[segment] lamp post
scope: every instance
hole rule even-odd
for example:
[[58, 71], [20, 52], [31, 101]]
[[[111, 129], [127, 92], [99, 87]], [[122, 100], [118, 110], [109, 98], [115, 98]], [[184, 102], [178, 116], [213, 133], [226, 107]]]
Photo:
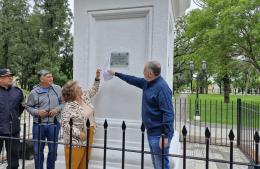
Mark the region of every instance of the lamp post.
[[190, 74], [191, 76], [190, 89], [191, 93], [193, 93], [192, 90], [192, 80], [194, 67], [194, 63], [195, 62], [191, 61], [189, 63]]
[[208, 85], [205, 85], [206, 75], [206, 62], [204, 59], [202, 62], [202, 81], [204, 93], [207, 93], [207, 87], [206, 86]]
[[198, 80], [199, 82], [199, 77], [198, 73], [194, 73], [194, 75], [193, 76], [196, 82], [196, 92], [195, 107], [195, 120], [200, 120], [200, 114], [198, 106], [199, 96], [199, 85]]
[[[196, 82], [196, 91], [195, 108], [195, 120], [200, 120], [199, 103], [198, 104], [199, 100], [199, 80], [200, 78], [201, 77], [203, 90], [206, 92], [207, 88], [206, 90], [204, 83], [206, 75], [206, 61], [203, 60], [201, 63], [202, 67], [202, 75], [203, 76], [199, 76], [199, 73], [197, 72], [193, 74], [194, 68], [194, 64], [192, 60], [191, 62], [190, 60], [189, 65], [191, 76], [192, 77], [193, 77]], [[191, 79], [191, 90], [192, 88], [192, 78]]]

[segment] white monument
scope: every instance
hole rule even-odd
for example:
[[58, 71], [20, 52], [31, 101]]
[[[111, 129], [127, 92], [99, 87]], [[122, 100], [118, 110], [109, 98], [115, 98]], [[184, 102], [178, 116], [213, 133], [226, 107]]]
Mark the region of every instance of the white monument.
[[[162, 66], [162, 75], [166, 80], [170, 86], [172, 86], [173, 66], [173, 36], [174, 22], [175, 18], [183, 14], [190, 4], [190, 0], [88, 0], [76, 0], [74, 7], [75, 14], [74, 18], [75, 24], [74, 35], [74, 66], [73, 64], [74, 80], [78, 81], [86, 88], [90, 87], [94, 80], [95, 72], [96, 68], [102, 68], [109, 62], [112, 69], [120, 72], [143, 77], [143, 65], [149, 60], [159, 60]], [[95, 115], [98, 126], [95, 137], [95, 146], [103, 146], [104, 131], [102, 126], [106, 118], [108, 122], [108, 141], [107, 146], [121, 148], [122, 144], [122, 134], [121, 125], [124, 119], [126, 126], [126, 149], [141, 150], [141, 94], [141, 90], [127, 84], [116, 77], [109, 81], [102, 81], [99, 93], [93, 101], [96, 111]], [[114, 150], [107, 150], [107, 168], [121, 168], [121, 152]], [[125, 167], [131, 169], [140, 168], [140, 164], [141, 154], [125, 152], [125, 159], [126, 162]], [[91, 164], [91, 168], [103, 168], [103, 149], [93, 149]], [[145, 155], [145, 168], [152, 168], [150, 155]], [[149, 150], [147, 144], [144, 150]]]

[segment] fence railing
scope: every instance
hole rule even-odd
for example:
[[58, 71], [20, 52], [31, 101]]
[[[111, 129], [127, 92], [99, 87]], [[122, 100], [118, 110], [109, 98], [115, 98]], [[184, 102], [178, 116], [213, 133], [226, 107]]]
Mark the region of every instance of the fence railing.
[[[211, 132], [211, 137], [210, 144], [226, 146], [229, 146], [228, 137], [228, 133], [231, 128], [235, 133], [237, 130], [237, 103], [233, 101], [229, 103], [225, 103], [220, 100], [198, 100], [198, 108], [199, 116], [196, 116], [196, 101], [189, 99], [174, 99], [175, 119], [174, 127], [177, 131], [181, 132], [183, 124], [187, 127], [188, 133], [187, 142], [196, 143], [201, 143], [205, 144], [205, 139], [204, 141], [203, 136], [204, 132], [207, 126]], [[237, 141], [235, 137], [235, 142]]]
[[246, 102], [241, 102], [241, 100], [238, 100], [238, 115], [239, 119], [238, 124], [238, 134], [239, 140], [238, 145], [241, 150], [252, 160], [256, 160], [255, 152], [259, 150], [256, 150], [256, 146], [254, 143], [254, 137], [258, 137], [256, 131], [259, 131], [260, 126], [259, 119], [260, 117], [259, 112], [260, 114], [259, 104], [251, 102], [250, 103]]
[[201, 143], [205, 144], [206, 142], [203, 137], [204, 132], [207, 127], [211, 133], [211, 138], [209, 141], [211, 145], [231, 146], [229, 140], [229, 132], [230, 128], [236, 136], [231, 144], [235, 143], [241, 150], [250, 160], [255, 161], [255, 153], [256, 149], [255, 145], [254, 136], [256, 131], [259, 131], [260, 127], [260, 108], [259, 103], [251, 102], [242, 102], [241, 99], [237, 99], [237, 102], [232, 101], [229, 103], [224, 103], [220, 100], [199, 100], [198, 105], [200, 115], [198, 119], [195, 115], [196, 110], [196, 102], [189, 99], [175, 99], [174, 103], [175, 113], [175, 129], [181, 132], [182, 129], [181, 126], [185, 125], [187, 128], [188, 135], [185, 141], [193, 143]]
[[[260, 168], [259, 163], [259, 141], [260, 139], [258, 131], [254, 131], [256, 133], [247, 139], [254, 139], [254, 150], [253, 155], [254, 157], [252, 161], [248, 163], [234, 161], [234, 156], [233, 152], [235, 135], [232, 129], [229, 132], [228, 136], [228, 140], [230, 147], [230, 159], [226, 160], [211, 158], [209, 152], [211, 136], [211, 133], [208, 127], [204, 130], [203, 139], [205, 140], [206, 146], [205, 145], [206, 152], [205, 157], [201, 157], [187, 156], [186, 152], [187, 150], [186, 145], [189, 144], [186, 139], [189, 137], [188, 132], [186, 126], [183, 126], [181, 132], [182, 134], [183, 154], [165, 154], [164, 151], [157, 155], [165, 156], [169, 156], [170, 158], [175, 157], [182, 159], [183, 163], [182, 168], [186, 169], [187, 165], [186, 165], [189, 160], [196, 160], [205, 162], [205, 168], [208, 169], [209, 167], [209, 163], [212, 162], [227, 164], [232, 169], [234, 165], [246, 166], [251, 167], [258, 169]], [[123, 122], [121, 127], [122, 131], [122, 148], [115, 147], [111, 147], [107, 145], [107, 134], [108, 124], [106, 120], [104, 123], [104, 142], [103, 146], [91, 146], [95, 152], [95, 149], [104, 149], [103, 158], [103, 168], [105, 169], [107, 165], [106, 160], [106, 154], [107, 150], [113, 150], [121, 152], [121, 168], [124, 169], [125, 167], [125, 157], [126, 153], [135, 153], [140, 155], [140, 168], [144, 168], [144, 155], [149, 155], [152, 153], [149, 151], [145, 151], [144, 142], [144, 135], [145, 129], [142, 123], [140, 131], [140, 136], [142, 141], [140, 149], [128, 149], [126, 146], [126, 142], [125, 138], [127, 125]], [[6, 137], [9, 139], [19, 139], [22, 143], [22, 169], [26, 168], [25, 166], [26, 142], [34, 142], [38, 144], [43, 144], [48, 143], [64, 145], [64, 143], [57, 140], [51, 141], [41, 141], [39, 137], [38, 140], [27, 139], [25, 131], [26, 131], [26, 123], [23, 124], [24, 131], [23, 138]], [[69, 146], [70, 150], [69, 166], [71, 166], [72, 161], [71, 160], [73, 155], [71, 150], [74, 145], [72, 143], [72, 136], [73, 122], [74, 121], [70, 120], [70, 144], [66, 145]], [[89, 141], [89, 131], [90, 127], [89, 122], [87, 122], [87, 136]], [[90, 145], [88, 141], [83, 147], [87, 150]], [[86, 158], [87, 160], [89, 155], [86, 150]], [[89, 166], [89, 162], [86, 160], [87, 169]], [[83, 145], [75, 145], [77, 146], [81, 146]], [[164, 136], [164, 133], [161, 135]], [[164, 131], [162, 128], [162, 132]], [[161, 146], [164, 147], [164, 145]]]
[[[258, 134], [260, 126], [260, 107], [258, 103], [248, 102], [243, 102], [239, 98], [236, 103], [233, 101], [227, 104], [220, 101], [213, 100], [209, 101], [203, 100], [199, 100], [198, 105], [200, 115], [200, 119], [196, 119], [195, 114], [196, 103], [188, 99], [174, 99], [175, 118], [174, 127], [178, 132], [183, 134], [183, 137], [179, 137], [183, 145], [183, 155], [171, 154], [167, 154], [168, 156], [182, 158], [183, 160], [183, 166], [185, 166], [188, 159], [198, 160], [202, 160], [206, 163], [210, 162], [219, 162], [221, 163], [243, 165], [255, 167], [258, 163], [259, 143], [259, 136]], [[230, 160], [223, 160], [207, 158], [207, 151], [205, 158], [186, 156], [186, 143], [197, 143], [206, 144], [206, 147], [213, 145], [230, 146]], [[105, 120], [104, 125], [104, 143], [103, 147], [99, 146], [92, 146], [93, 148], [102, 149], [104, 150], [103, 168], [106, 168], [106, 150], [114, 150], [121, 151], [122, 155], [122, 167], [124, 169], [125, 153], [130, 152], [140, 153], [141, 157], [141, 168], [144, 164], [144, 155], [151, 154], [150, 152], [144, 150], [144, 134], [145, 130], [143, 124], [140, 132], [141, 132], [142, 147], [138, 150], [132, 150], [125, 147], [126, 124], [122, 122], [122, 148], [110, 147], [107, 144], [108, 123]], [[23, 150], [26, 143], [33, 142], [41, 143], [44, 141], [35, 140], [31, 139], [32, 133], [32, 127], [33, 121], [29, 113], [24, 113], [21, 118], [21, 138], [19, 138], [22, 143]], [[238, 146], [241, 151], [253, 162], [249, 164], [233, 161], [233, 146]], [[0, 163], [4, 163], [6, 154], [3, 150], [0, 160]], [[210, 132], [210, 137], [205, 136], [205, 131]], [[54, 140], [58, 144], [64, 144], [58, 140]], [[23, 151], [23, 160], [27, 152]], [[63, 138], [61, 134], [59, 138]], [[17, 138], [10, 138], [11, 139], [19, 139]], [[23, 164], [24, 166], [24, 159]]]

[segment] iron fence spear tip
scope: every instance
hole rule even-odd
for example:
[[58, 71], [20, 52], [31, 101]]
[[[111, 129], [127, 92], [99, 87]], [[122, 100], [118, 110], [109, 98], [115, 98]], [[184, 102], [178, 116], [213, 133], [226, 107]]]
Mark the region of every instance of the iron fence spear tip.
[[87, 127], [88, 129], [90, 126], [90, 122], [88, 118], [86, 123]]
[[73, 119], [71, 117], [69, 123], [72, 127], [73, 123]]
[[107, 120], [105, 120], [104, 125], [105, 130], [108, 126]]
[[256, 131], [254, 137], [255, 142], [258, 143], [259, 143], [260, 139], [259, 133]]
[[143, 133], [145, 131], [145, 127], [143, 122], [142, 121], [141, 130]]
[[207, 126], [205, 133], [206, 138], [210, 138], [210, 132]]
[[233, 130], [231, 129], [229, 133], [229, 135], [228, 135], [230, 140], [233, 141], [235, 137]]
[[187, 134], [187, 130], [185, 125], [184, 124], [182, 131], [183, 136], [186, 136]]
[[126, 125], [124, 120], [122, 124], [122, 129], [125, 130], [126, 129]]

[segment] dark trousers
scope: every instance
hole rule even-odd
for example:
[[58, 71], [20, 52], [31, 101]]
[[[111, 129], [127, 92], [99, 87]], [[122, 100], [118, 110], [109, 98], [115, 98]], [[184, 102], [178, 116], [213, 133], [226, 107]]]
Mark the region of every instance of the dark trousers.
[[[8, 164], [7, 169], [18, 169], [19, 165], [19, 155], [20, 145], [20, 141], [16, 139], [2, 138], [1, 136], [8, 137], [11, 135], [1, 135], [0, 137], [0, 151], [1, 153], [3, 148], [3, 144], [5, 141], [5, 145], [7, 154], [7, 158]], [[12, 138], [13, 137], [19, 138], [19, 133], [15, 133], [17, 134], [12, 134]], [[10, 154], [11, 152], [11, 156]]]

